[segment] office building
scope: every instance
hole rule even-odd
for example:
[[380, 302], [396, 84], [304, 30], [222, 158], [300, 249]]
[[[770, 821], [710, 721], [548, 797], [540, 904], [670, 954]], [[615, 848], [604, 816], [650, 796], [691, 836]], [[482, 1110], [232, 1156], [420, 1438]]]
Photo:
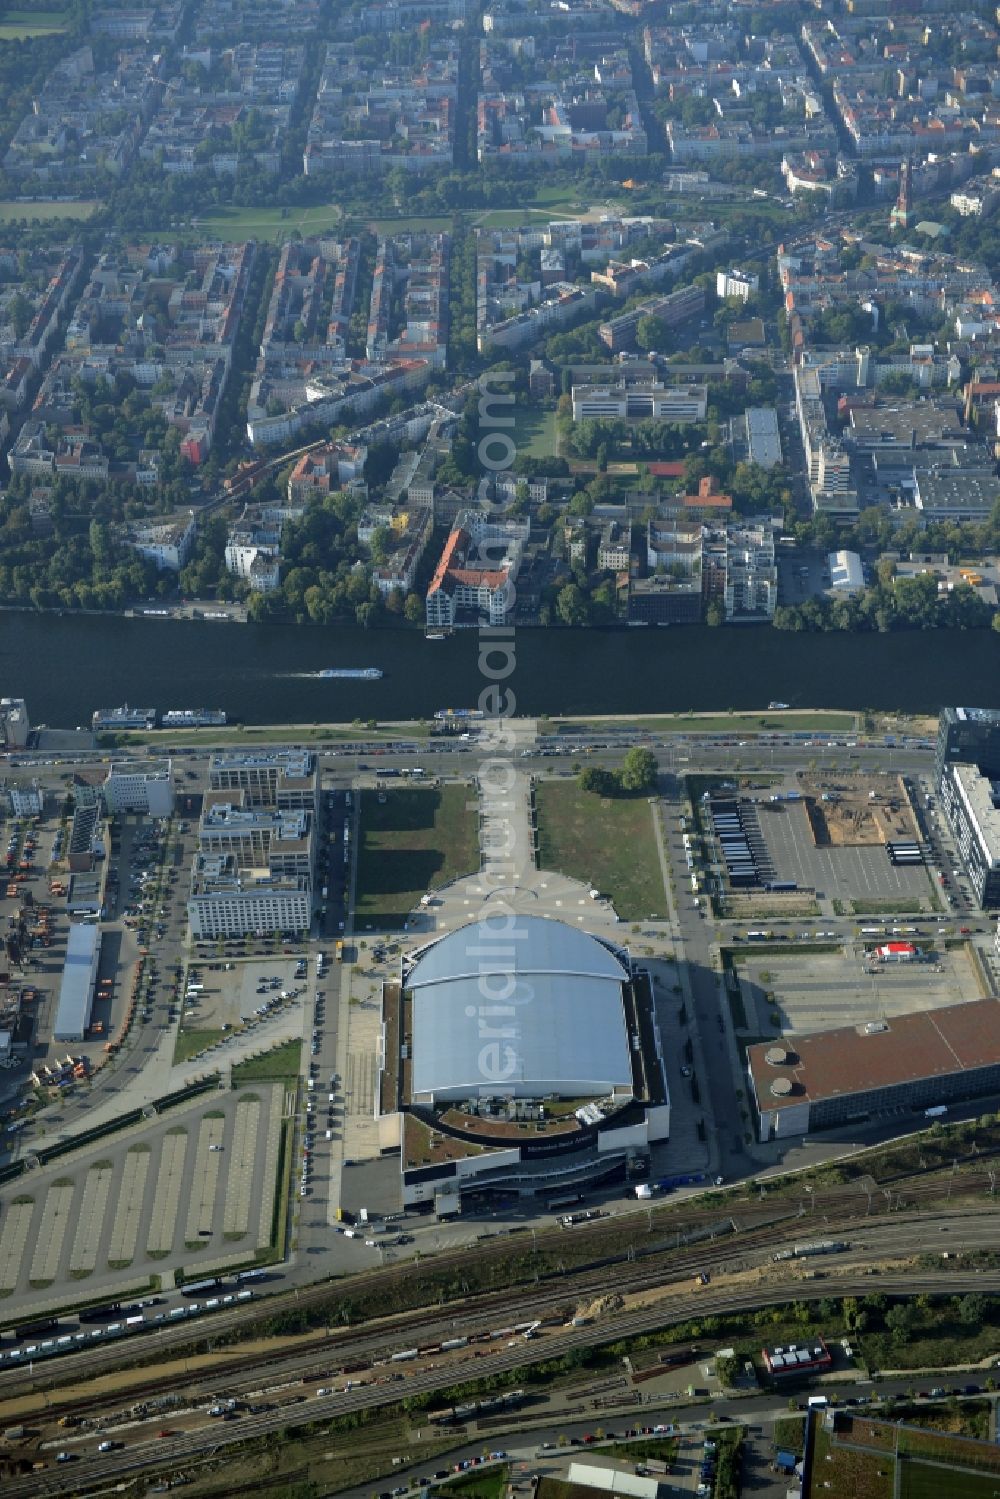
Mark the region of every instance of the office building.
[[103, 786], [104, 803], [109, 816], [131, 812], [156, 818], [167, 818], [173, 813], [174, 799], [174, 787], [171, 763], [168, 759], [159, 768], [146, 765], [140, 767], [112, 763]]
[[615, 384], [572, 386], [572, 415], [574, 421], [597, 418], [631, 423], [649, 419], [675, 423], [701, 422], [705, 420], [707, 409], [707, 386], [703, 384], [679, 385], [665, 385], [655, 380], [631, 385], [621, 379]]

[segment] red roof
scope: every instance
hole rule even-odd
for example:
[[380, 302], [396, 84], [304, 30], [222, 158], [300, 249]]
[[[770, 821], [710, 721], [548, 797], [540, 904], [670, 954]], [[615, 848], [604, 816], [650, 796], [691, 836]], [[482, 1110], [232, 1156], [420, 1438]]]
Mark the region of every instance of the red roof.
[[902, 956], [900, 955], [914, 956], [916, 951], [913, 944], [906, 942], [890, 942], [880, 946], [877, 950], [880, 953]]
[[[795, 1037], [785, 1061], [770, 1063], [766, 1056], [775, 1043], [761, 1042], [748, 1047], [748, 1063], [761, 1112], [769, 1113], [804, 1102], [843, 1096], [1000, 1065], [1000, 1001], [993, 997], [945, 1006], [934, 1011], [911, 1012], [871, 1027], [847, 1027]], [[774, 1096], [770, 1084], [781, 1076], [793, 1082], [792, 1091]]]
[[452, 531], [449, 535], [436, 568], [430, 587], [429, 592], [433, 592], [442, 587], [449, 571], [455, 564], [457, 552], [468, 543], [469, 539], [468, 533], [459, 527]]

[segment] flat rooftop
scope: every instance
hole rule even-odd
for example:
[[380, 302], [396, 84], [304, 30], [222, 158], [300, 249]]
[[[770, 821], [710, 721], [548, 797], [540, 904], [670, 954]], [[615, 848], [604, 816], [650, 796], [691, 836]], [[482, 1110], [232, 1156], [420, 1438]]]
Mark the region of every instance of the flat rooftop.
[[997, 801], [997, 783], [979, 771], [975, 765], [955, 764], [951, 771], [960, 787], [969, 813], [974, 820], [981, 836], [983, 852], [987, 857], [992, 868], [1000, 867], [1000, 808]]
[[[800, 1104], [861, 1093], [937, 1076], [944, 1076], [1000, 1064], [1000, 1001], [991, 997], [932, 1011], [909, 1013], [889, 1020], [796, 1037], [791, 1047], [779, 1041], [759, 1043], [748, 1048], [748, 1065], [761, 1109], [771, 1112]], [[772, 1093], [772, 1085], [778, 1083], [780, 1091]], [[768, 1057], [788, 1058], [771, 1062]], [[792, 1086], [783, 1092], [785, 1082]]]
[[210, 772], [220, 770], [257, 770], [275, 768], [283, 770], [286, 775], [294, 775], [304, 778], [310, 775], [314, 766], [313, 751], [282, 748], [247, 751], [223, 751], [212, 755], [209, 767]]
[[93, 997], [93, 984], [101, 941], [100, 928], [95, 924], [73, 924], [69, 929], [65, 961], [53, 1034], [56, 1039], [83, 1037], [89, 1022]]

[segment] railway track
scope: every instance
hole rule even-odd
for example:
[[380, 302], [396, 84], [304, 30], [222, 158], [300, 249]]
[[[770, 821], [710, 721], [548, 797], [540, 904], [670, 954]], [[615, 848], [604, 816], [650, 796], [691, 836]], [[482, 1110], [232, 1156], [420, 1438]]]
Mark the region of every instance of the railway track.
[[[438, 1308], [407, 1312], [368, 1324], [360, 1336], [347, 1328], [332, 1334], [315, 1365], [319, 1371], [333, 1359], [349, 1362], [371, 1355], [373, 1343], [389, 1351], [449, 1335], [448, 1328], [463, 1333], [484, 1321], [521, 1320], [527, 1305], [543, 1310], [606, 1291], [608, 1268], [630, 1264], [640, 1268], [618, 1270], [615, 1287], [623, 1291], [641, 1290], [688, 1274], [706, 1259], [705, 1245], [681, 1251], [680, 1241], [730, 1217], [741, 1252], [749, 1253], [784, 1233], [799, 1239], [827, 1235], [861, 1219], [878, 1223], [883, 1202], [898, 1216], [904, 1208], [918, 1208], [984, 1191], [992, 1196], [994, 1181], [988, 1170], [927, 1182], [918, 1178], [900, 1179], [887, 1188], [865, 1179], [794, 1202], [784, 1198], [767, 1205], [740, 1204], [731, 1216], [716, 1210], [695, 1210], [674, 1224], [658, 1223], [655, 1240], [612, 1254], [599, 1254], [609, 1230], [605, 1221], [585, 1231], [571, 1230], [577, 1251], [581, 1241], [596, 1252], [594, 1261], [568, 1273], [556, 1268], [541, 1274], [538, 1284], [552, 1288], [529, 1293], [524, 1287], [497, 1293], [479, 1293], [462, 1301], [447, 1315]], [[79, 1378], [84, 1368], [87, 1377], [129, 1363], [162, 1362], [167, 1355], [201, 1342], [223, 1341], [234, 1331], [271, 1318], [291, 1308], [310, 1309], [337, 1299], [337, 1283], [327, 1283], [282, 1293], [233, 1312], [218, 1313], [195, 1330], [190, 1325], [158, 1329], [138, 1342], [115, 1343], [45, 1362], [29, 1374], [14, 1370], [0, 1374], [0, 1400], [37, 1390], [52, 1391]], [[386, 1284], [386, 1274], [398, 1284], [422, 1273], [425, 1267], [412, 1264], [385, 1273], [374, 1269], [343, 1284], [347, 1298]], [[161, 1377], [133, 1388], [136, 1402], [182, 1384], [187, 1376], [180, 1374], [168, 1385]], [[465, 1263], [467, 1250], [435, 1257], [430, 1266], [432, 1273]], [[543, 1253], [557, 1246], [568, 1231], [556, 1229], [536, 1237]], [[217, 1366], [216, 1381], [245, 1368], [245, 1356], [235, 1353], [231, 1365]], [[512, 1240], [508, 1236], [487, 1251], [495, 1258], [510, 1255]], [[615, 1218], [612, 1224], [620, 1237], [623, 1219]], [[641, 1211], [629, 1216], [637, 1224], [645, 1214]]]
[[[297, 1349], [255, 1361], [249, 1370], [243, 1353], [198, 1374], [182, 1368], [172, 1373], [160, 1367], [156, 1381], [101, 1398], [88, 1397], [51, 1402], [61, 1415], [79, 1416], [103, 1426], [126, 1409], [146, 1405], [151, 1419], [163, 1408], [163, 1396], [182, 1391], [185, 1408], [226, 1397], [262, 1399], [298, 1384], [341, 1378], [356, 1373], [362, 1376], [387, 1363], [400, 1348], [425, 1345], [425, 1358], [434, 1358], [433, 1342], [467, 1336], [470, 1345], [446, 1366], [452, 1384], [480, 1377], [487, 1367], [479, 1362], [487, 1353], [500, 1310], [512, 1308], [517, 1317], [543, 1318], [567, 1299], [565, 1286], [547, 1286], [530, 1296], [488, 1307], [494, 1327], [484, 1328], [482, 1308], [428, 1322], [335, 1335], [307, 1350]], [[685, 1288], [693, 1275], [709, 1265], [713, 1275], [738, 1273], [771, 1262], [776, 1247], [788, 1243], [786, 1222], [760, 1228], [749, 1237], [720, 1237], [673, 1256], [668, 1269], [644, 1264], [618, 1276], [615, 1289], [627, 1294], [668, 1287]], [[879, 1242], [866, 1253], [857, 1245], [847, 1251], [863, 1258], [912, 1253], [915, 1230], [922, 1220], [909, 1214], [868, 1219], [868, 1230]], [[985, 1248], [995, 1241], [994, 1214], [985, 1209], [961, 1216], [962, 1228], [973, 1238], [981, 1225]], [[603, 1270], [575, 1288], [576, 1299], [604, 1294], [607, 1289], [607, 1271]], [[797, 1298], [800, 1281], [786, 1279], [789, 1268], [794, 1274], [804, 1261], [784, 1261], [780, 1273], [787, 1300]], [[553, 1347], [553, 1335], [545, 1333], [539, 1346]]]
[[[223, 1453], [230, 1446], [288, 1428], [334, 1416], [397, 1404], [401, 1394], [395, 1387], [366, 1387], [313, 1401], [291, 1414], [286, 1410], [264, 1412], [229, 1425], [173, 1434], [167, 1443], [158, 1439], [97, 1458], [81, 1458], [69, 1471], [49, 1470], [6, 1481], [4, 1490], [5, 1499], [37, 1495], [66, 1495], [68, 1479], [75, 1495], [123, 1484], [138, 1475]], [[539, 1355], [548, 1359], [577, 1348], [623, 1339], [688, 1320], [693, 1315], [721, 1315], [788, 1301], [790, 1288], [784, 1284], [772, 1287], [758, 1285], [742, 1290], [680, 1292], [666, 1304], [622, 1316], [605, 1326], [569, 1329], [543, 1340]], [[967, 1290], [1000, 1293], [1000, 1272], [949, 1271], [946, 1276], [911, 1273], [880, 1276], [877, 1289], [888, 1295], [959, 1293]], [[829, 1276], [820, 1286], [796, 1286], [795, 1299], [802, 1301], [864, 1294], [872, 1289], [872, 1281], [864, 1275]], [[453, 1371], [429, 1370], [407, 1374], [406, 1396], [442, 1390], [455, 1381]], [[496, 1353], [488, 1372], [495, 1374], [525, 1367], [526, 1345]]]

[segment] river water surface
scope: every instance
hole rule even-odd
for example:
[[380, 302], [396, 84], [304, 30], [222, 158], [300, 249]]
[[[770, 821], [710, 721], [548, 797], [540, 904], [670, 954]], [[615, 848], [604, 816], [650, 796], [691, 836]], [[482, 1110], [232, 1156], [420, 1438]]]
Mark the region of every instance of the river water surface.
[[[26, 697], [31, 722], [63, 727], [87, 723], [94, 708], [127, 703], [158, 708], [220, 707], [234, 720], [258, 724], [420, 718], [442, 707], [474, 707], [485, 682], [478, 666], [479, 639], [475, 630], [430, 643], [419, 632], [236, 624], [216, 622], [3, 612], [0, 616], [0, 695]], [[650, 713], [762, 708], [772, 699], [796, 706], [936, 712], [943, 703], [1000, 706], [1000, 636], [995, 632], [903, 632], [887, 635], [795, 634], [759, 627], [606, 630], [521, 629], [514, 634], [515, 670], [508, 682], [519, 713]], [[314, 673], [338, 666], [379, 666], [386, 675], [379, 681], [321, 680]]]

